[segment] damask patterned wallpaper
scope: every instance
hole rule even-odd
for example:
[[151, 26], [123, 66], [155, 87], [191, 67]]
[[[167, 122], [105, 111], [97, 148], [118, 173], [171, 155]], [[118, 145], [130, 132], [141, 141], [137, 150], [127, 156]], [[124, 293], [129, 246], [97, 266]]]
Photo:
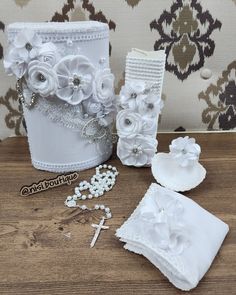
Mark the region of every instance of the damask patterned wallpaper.
[[14, 78], [5, 75], [2, 63], [6, 41], [4, 31], [7, 24], [17, 21], [61, 21], [96, 20], [108, 23], [110, 30], [110, 59], [112, 70], [116, 77], [116, 92], [118, 92], [124, 81], [125, 58], [128, 51], [133, 47], [149, 50], [165, 49], [167, 56], [166, 72], [163, 90], [163, 97], [165, 105], [162, 115], [159, 129], [163, 131], [186, 130], [234, 130], [236, 126], [236, 12], [236, 0], [119, 0], [0, 0], [0, 7], [0, 139], [8, 136], [25, 134], [24, 122], [16, 95]]

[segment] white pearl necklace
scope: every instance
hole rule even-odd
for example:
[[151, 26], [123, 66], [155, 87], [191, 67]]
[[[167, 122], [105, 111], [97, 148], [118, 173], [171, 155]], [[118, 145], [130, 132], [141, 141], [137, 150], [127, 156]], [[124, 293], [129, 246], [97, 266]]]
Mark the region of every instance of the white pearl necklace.
[[[92, 176], [90, 182], [85, 181], [81, 181], [77, 187], [75, 187], [75, 194], [72, 196], [68, 196], [64, 202], [67, 207], [74, 208], [79, 208], [84, 211], [85, 210], [92, 211], [97, 210], [101, 210], [105, 212], [105, 216], [103, 216], [99, 225], [92, 224], [96, 229], [95, 235], [92, 241], [90, 246], [93, 247], [100, 233], [101, 229], [106, 229], [110, 227], [103, 226], [105, 220], [112, 218], [112, 214], [110, 208], [105, 206], [104, 204], [97, 204], [93, 206], [95, 207], [90, 208], [85, 205], [80, 205], [77, 203], [80, 199], [84, 201], [88, 199], [90, 200], [94, 198], [98, 198], [104, 195], [104, 193], [110, 191], [114, 186], [116, 182], [116, 178], [119, 174], [116, 167], [109, 165], [105, 164], [103, 165], [99, 165], [96, 169], [96, 174]], [[86, 190], [90, 191], [88, 195], [81, 193]], [[105, 169], [105, 171], [101, 173], [101, 169]]]

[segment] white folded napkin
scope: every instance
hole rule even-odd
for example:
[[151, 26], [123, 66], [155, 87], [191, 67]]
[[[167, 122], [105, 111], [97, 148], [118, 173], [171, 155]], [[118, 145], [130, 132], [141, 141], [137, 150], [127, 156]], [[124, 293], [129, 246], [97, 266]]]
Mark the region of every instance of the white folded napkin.
[[202, 278], [209, 268], [215, 257], [229, 229], [228, 225], [201, 207], [196, 203], [190, 199], [180, 194], [155, 184], [151, 184], [143, 199], [128, 220], [117, 230], [116, 235], [122, 241], [126, 243], [124, 248], [136, 253], [144, 256], [158, 268], [169, 280], [172, 284], [178, 288], [186, 291], [196, 287], [198, 283]]

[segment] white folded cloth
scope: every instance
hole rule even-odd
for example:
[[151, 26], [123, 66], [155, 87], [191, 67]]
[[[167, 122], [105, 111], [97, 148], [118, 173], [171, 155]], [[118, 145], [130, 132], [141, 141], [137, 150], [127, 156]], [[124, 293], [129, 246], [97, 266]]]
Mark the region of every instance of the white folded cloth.
[[158, 268], [169, 280], [173, 285], [180, 289], [187, 291], [197, 286], [197, 285], [209, 268], [215, 257], [229, 229], [228, 225], [201, 207], [189, 198], [153, 183], [148, 190], [138, 206], [128, 220], [117, 230], [116, 235], [120, 240], [126, 243], [124, 248], [136, 253], [144, 256]]

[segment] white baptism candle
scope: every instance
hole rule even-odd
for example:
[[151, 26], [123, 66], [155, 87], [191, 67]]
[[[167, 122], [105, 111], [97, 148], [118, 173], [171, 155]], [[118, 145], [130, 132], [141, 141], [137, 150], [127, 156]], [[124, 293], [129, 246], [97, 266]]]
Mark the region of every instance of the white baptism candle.
[[149, 166], [157, 148], [157, 142], [156, 138], [158, 126], [158, 121], [163, 105], [161, 97], [166, 57], [164, 50], [156, 51], [145, 51], [138, 49], [132, 49], [132, 51], [128, 53], [126, 60], [125, 83], [121, 90], [119, 104], [121, 109], [117, 116], [116, 125], [119, 138], [117, 149], [117, 154], [121, 161], [124, 165], [140, 167], [143, 166]]

